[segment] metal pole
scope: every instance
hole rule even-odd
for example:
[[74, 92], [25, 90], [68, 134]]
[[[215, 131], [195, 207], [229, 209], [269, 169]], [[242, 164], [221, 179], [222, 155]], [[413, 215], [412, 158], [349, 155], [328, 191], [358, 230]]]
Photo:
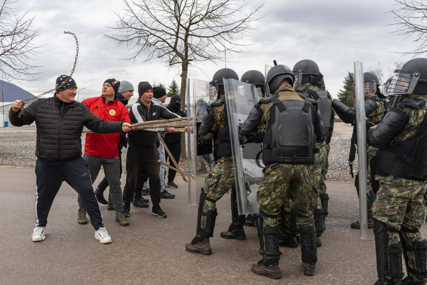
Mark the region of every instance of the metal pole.
[[3, 82], [2, 85], [2, 110], [3, 108], [2, 114], [3, 124], [4, 126], [2, 127], [5, 127], [5, 121], [4, 114], [5, 116], [4, 105], [4, 89], [3, 91], [4, 84], [9, 83], [7, 82]]
[[358, 162], [359, 192], [359, 210], [360, 232], [360, 236], [362, 239], [366, 239], [368, 234], [367, 209], [367, 153], [366, 130], [366, 120], [364, 102], [365, 104], [364, 95], [363, 64], [360, 62], [354, 62], [355, 78], [356, 119], [357, 137]]

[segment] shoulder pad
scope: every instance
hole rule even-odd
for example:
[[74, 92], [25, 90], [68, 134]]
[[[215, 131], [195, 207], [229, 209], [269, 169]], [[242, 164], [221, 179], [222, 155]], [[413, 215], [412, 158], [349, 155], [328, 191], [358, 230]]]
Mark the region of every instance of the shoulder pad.
[[268, 103], [272, 102], [280, 96], [277, 94], [275, 94], [275, 95], [261, 99], [259, 102], [260, 103]]
[[294, 90], [298, 93], [302, 93], [307, 92], [309, 88], [308, 87], [307, 85], [299, 85], [295, 87]]
[[406, 107], [410, 107], [416, 109], [421, 109], [425, 107], [426, 103], [424, 100], [420, 99], [409, 99], [407, 98], [398, 103], [398, 106]]
[[221, 97], [223, 98], [220, 98], [215, 101], [211, 104], [209, 105], [213, 107], [215, 106], [218, 106], [223, 105], [226, 101], [225, 102], [225, 97]]
[[365, 100], [365, 111], [366, 115], [369, 115], [373, 113], [377, 108], [378, 107], [375, 100]]

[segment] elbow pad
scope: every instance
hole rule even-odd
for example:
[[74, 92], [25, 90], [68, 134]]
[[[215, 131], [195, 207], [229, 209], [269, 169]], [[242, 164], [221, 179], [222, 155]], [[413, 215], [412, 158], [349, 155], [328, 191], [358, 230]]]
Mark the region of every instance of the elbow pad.
[[203, 117], [203, 119], [200, 127], [198, 131], [198, 135], [200, 136], [204, 136], [211, 132], [212, 129], [214, 124], [214, 118], [212, 110], [209, 110], [207, 115]]
[[335, 100], [332, 102], [332, 106], [339, 117], [346, 123], [352, 123], [354, 120], [356, 115], [355, 110], [352, 109], [343, 103], [337, 100]]
[[247, 118], [241, 127], [240, 132], [240, 134], [245, 135], [251, 134], [252, 132], [256, 130], [262, 118], [262, 111], [258, 109], [259, 105], [257, 104], [251, 111], [248, 116]]
[[374, 112], [377, 108], [378, 106], [375, 101], [371, 100], [366, 100], [364, 105], [365, 107], [365, 112], [366, 116], [368, 116]]
[[405, 109], [401, 107], [393, 107], [384, 117], [380, 124], [369, 133], [369, 141], [375, 145], [380, 146], [384, 146], [388, 144], [396, 135], [400, 133], [407, 123], [409, 121], [409, 117]]

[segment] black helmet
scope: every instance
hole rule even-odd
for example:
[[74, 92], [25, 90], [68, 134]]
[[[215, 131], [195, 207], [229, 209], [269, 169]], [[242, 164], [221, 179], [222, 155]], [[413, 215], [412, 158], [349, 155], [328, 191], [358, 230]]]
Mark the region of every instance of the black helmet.
[[294, 75], [289, 67], [288, 67], [284, 65], [276, 65], [269, 70], [267, 74], [266, 81], [266, 86], [269, 90], [265, 93], [270, 94], [267, 92], [274, 93], [278, 90], [280, 84], [284, 79], [288, 79], [292, 82], [289, 83], [292, 85], [295, 79]]
[[387, 95], [398, 95], [409, 94], [413, 93], [417, 95], [427, 95], [427, 58], [417, 58], [409, 61], [403, 65], [401, 70], [395, 70], [391, 81], [387, 87]]
[[365, 97], [373, 93], [377, 93], [379, 84], [379, 80], [377, 76], [374, 73], [370, 72], [365, 72], [364, 75], [364, 95]]
[[263, 74], [259, 71], [255, 70], [251, 70], [244, 73], [241, 78], [241, 81], [247, 83], [255, 85], [256, 87], [261, 89], [264, 93], [265, 83], [265, 78]]
[[228, 68], [224, 68], [219, 70], [214, 74], [212, 81], [211, 80], [210, 85], [216, 88], [218, 97], [221, 94], [225, 94], [224, 87], [223, 79], [232, 79], [239, 80], [239, 78], [237, 74], [234, 70]]
[[[293, 69], [293, 72], [295, 76], [295, 85], [307, 83], [313, 83], [316, 81], [318, 81], [317, 77], [321, 75], [319, 67], [316, 62], [312, 61], [314, 60], [305, 59], [300, 61], [296, 63]], [[323, 79], [323, 74], [322, 77]]]

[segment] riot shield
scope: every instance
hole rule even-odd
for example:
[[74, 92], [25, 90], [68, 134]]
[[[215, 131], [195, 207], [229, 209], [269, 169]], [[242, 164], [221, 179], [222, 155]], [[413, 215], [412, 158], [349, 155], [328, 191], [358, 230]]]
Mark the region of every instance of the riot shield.
[[231, 140], [233, 157], [235, 181], [238, 209], [239, 215], [248, 214], [259, 213], [259, 205], [256, 198], [259, 186], [263, 180], [262, 147], [261, 143], [248, 143], [242, 146], [239, 140], [239, 129], [256, 103], [263, 97], [261, 91], [253, 85], [232, 79], [224, 79], [227, 114], [229, 125]]
[[366, 124], [364, 92], [364, 81], [363, 66], [361, 62], [355, 62], [354, 66], [355, 70], [355, 84], [356, 106], [356, 117], [357, 139], [358, 154], [359, 198], [359, 210], [360, 232], [360, 236], [362, 239], [366, 239], [368, 234], [367, 199], [367, 155]]
[[207, 108], [210, 101], [210, 93], [213, 93], [210, 89], [209, 82], [195, 79], [187, 79], [187, 89], [186, 96], [188, 121], [187, 144], [188, 168], [188, 201], [189, 205], [196, 205], [199, 201], [201, 189], [204, 187], [204, 182], [206, 177], [213, 168], [215, 161], [213, 155], [213, 145], [210, 143], [202, 143], [198, 139], [198, 129], [200, 126], [202, 119], [207, 113]]

